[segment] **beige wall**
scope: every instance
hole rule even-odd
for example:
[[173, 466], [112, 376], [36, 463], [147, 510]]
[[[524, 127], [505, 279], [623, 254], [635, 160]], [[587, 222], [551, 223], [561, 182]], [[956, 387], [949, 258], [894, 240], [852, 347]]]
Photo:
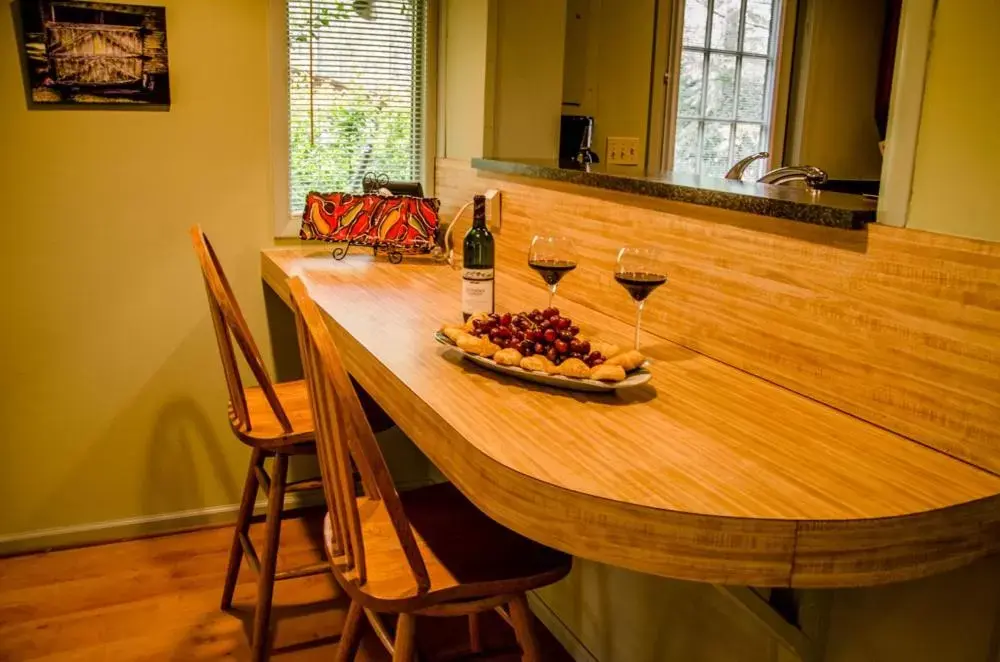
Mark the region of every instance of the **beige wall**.
[[443, 93], [438, 106], [441, 113], [439, 129], [445, 140], [439, 155], [454, 158], [481, 157], [484, 153], [484, 133], [488, 130], [484, 123], [487, 101], [486, 97], [487, 77], [487, 49], [490, 42], [489, 29], [490, 0], [441, 0], [441, 29], [439, 33], [442, 39], [439, 77], [442, 82]]
[[880, 139], [875, 120], [875, 99], [885, 13], [883, 3], [869, 0], [802, 0], [798, 14], [799, 20], [793, 68], [793, 84], [788, 123], [788, 142], [784, 161], [786, 165], [811, 164], [825, 169], [833, 178], [852, 179], [879, 179], [882, 165], [878, 143]]
[[565, 28], [565, 0], [547, 0], [539, 4], [536, 0], [502, 0], [496, 3], [495, 64], [493, 79], [493, 108], [494, 136], [491, 156], [554, 159], [558, 156]]
[[[745, 616], [742, 611], [709, 585], [659, 578], [597, 563], [577, 560], [571, 574], [566, 580], [537, 592], [538, 596], [598, 662], [715, 662], [728, 661], [751, 662], [777, 662], [774, 643], [765, 629]], [[569, 651], [574, 641], [564, 643]]]
[[908, 227], [1000, 241], [1000, 207], [995, 196], [996, 162], [1000, 149], [1000, 89], [996, 63], [1000, 48], [996, 33], [1000, 20], [1000, 4], [994, 0], [951, 0], [938, 3], [919, 134]]
[[655, 0], [573, 0], [568, 7], [582, 14], [588, 36], [585, 43], [567, 43], [567, 57], [572, 77], [583, 80], [583, 93], [580, 106], [562, 106], [562, 113], [570, 115], [592, 115], [595, 119], [593, 149], [606, 165], [607, 137], [638, 137], [640, 147], [639, 166], [609, 166], [609, 172], [636, 175], [642, 174], [645, 161], [650, 98], [650, 73], [652, 64]]
[[0, 435], [4, 448], [0, 501], [18, 505], [0, 510], [0, 536], [237, 502], [247, 451], [231, 437], [225, 417], [225, 392], [200, 278], [186, 231], [190, 224], [200, 222], [215, 242], [254, 332], [266, 339], [258, 264], [260, 247], [271, 238], [266, 27], [267, 0], [166, 0], [173, 106], [168, 112], [124, 110], [30, 110], [26, 109], [10, 11], [0, 12], [0, 119], [0, 207], [7, 231], [0, 252], [9, 309], [0, 336]]

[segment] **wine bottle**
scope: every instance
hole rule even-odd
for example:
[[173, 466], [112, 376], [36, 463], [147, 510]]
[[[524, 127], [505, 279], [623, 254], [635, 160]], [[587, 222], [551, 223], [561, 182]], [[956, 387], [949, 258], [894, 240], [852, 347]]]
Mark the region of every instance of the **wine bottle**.
[[494, 284], [494, 240], [486, 224], [486, 196], [476, 195], [474, 199], [474, 207], [473, 224], [464, 237], [463, 248], [463, 275], [462, 308], [463, 315], [466, 320], [473, 314], [483, 312], [490, 313], [494, 312], [495, 301]]

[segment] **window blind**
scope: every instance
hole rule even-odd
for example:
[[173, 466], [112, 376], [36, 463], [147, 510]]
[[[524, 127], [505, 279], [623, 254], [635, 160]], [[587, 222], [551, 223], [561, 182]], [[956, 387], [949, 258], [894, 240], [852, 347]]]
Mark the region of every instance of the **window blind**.
[[360, 192], [365, 173], [386, 174], [390, 180], [420, 181], [423, 159], [424, 60], [426, 31], [426, 0], [287, 0], [289, 55], [289, 202], [292, 213], [300, 213], [309, 190]]

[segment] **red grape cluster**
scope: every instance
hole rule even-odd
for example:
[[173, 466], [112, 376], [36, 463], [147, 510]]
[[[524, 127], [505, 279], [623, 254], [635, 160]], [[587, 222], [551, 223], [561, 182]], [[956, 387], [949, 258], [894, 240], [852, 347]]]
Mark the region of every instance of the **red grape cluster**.
[[515, 348], [524, 356], [543, 355], [558, 366], [567, 358], [581, 359], [590, 367], [602, 364], [607, 359], [599, 352], [591, 350], [590, 341], [578, 338], [579, 328], [573, 324], [571, 319], [561, 316], [557, 308], [548, 308], [542, 311], [536, 309], [530, 312], [491, 314], [485, 319], [474, 319], [472, 335], [480, 337], [487, 336], [489, 340], [502, 348]]

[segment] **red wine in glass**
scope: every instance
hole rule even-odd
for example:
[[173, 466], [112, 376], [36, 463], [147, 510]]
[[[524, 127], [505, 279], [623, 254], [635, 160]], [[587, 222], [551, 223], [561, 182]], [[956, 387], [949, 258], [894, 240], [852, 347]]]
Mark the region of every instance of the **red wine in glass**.
[[637, 302], [643, 301], [657, 288], [667, 282], [667, 278], [666, 274], [662, 274], [646, 272], [623, 272], [615, 274], [614, 279], [627, 290], [633, 300]]
[[626, 247], [619, 250], [614, 276], [615, 280], [624, 287], [636, 304], [637, 308], [635, 330], [635, 349], [639, 350], [641, 315], [647, 299], [653, 291], [667, 282], [665, 255], [654, 249], [631, 247]]
[[552, 286], [557, 285], [563, 277], [577, 266], [576, 262], [568, 260], [544, 259], [529, 261], [529, 267], [539, 273], [547, 285]]
[[577, 267], [577, 254], [572, 241], [566, 237], [556, 236], [536, 235], [532, 240], [529, 250], [528, 261], [529, 267], [536, 271], [541, 276], [548, 287], [549, 293], [549, 300], [548, 307], [552, 308], [557, 286], [563, 277]]

